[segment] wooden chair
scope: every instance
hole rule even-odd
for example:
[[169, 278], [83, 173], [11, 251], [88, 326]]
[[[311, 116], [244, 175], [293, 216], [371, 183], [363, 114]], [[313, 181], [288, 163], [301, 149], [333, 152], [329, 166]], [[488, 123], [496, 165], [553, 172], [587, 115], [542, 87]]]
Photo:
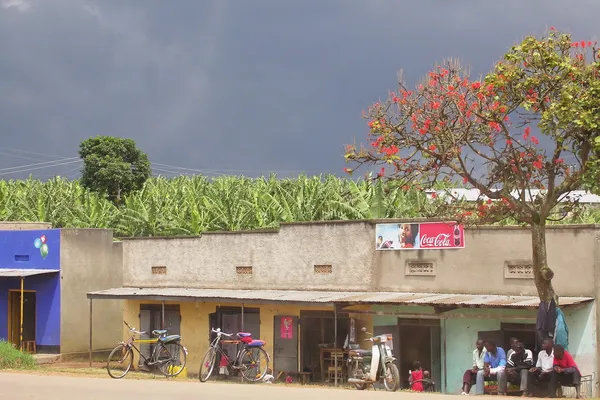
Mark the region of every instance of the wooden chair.
[[37, 352], [35, 339], [32, 341], [22, 341], [21, 343], [20, 350], [23, 351], [34, 354]]
[[[346, 369], [344, 367], [344, 354], [341, 352], [336, 355], [332, 354], [332, 359], [328, 368], [328, 375], [327, 382], [335, 381], [335, 377], [337, 373], [338, 379], [338, 384], [345, 381], [346, 372], [345, 374]], [[337, 357], [337, 372], [335, 365], [335, 360]]]

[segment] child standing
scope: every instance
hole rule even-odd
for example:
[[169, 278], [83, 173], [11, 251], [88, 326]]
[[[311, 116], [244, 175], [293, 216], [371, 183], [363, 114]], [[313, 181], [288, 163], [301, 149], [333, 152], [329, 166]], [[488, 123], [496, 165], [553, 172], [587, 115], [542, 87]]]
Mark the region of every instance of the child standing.
[[415, 361], [413, 364], [414, 371], [411, 371], [411, 375], [409, 379], [410, 386], [412, 391], [420, 392], [424, 391], [422, 380], [423, 380], [423, 372], [420, 361]]

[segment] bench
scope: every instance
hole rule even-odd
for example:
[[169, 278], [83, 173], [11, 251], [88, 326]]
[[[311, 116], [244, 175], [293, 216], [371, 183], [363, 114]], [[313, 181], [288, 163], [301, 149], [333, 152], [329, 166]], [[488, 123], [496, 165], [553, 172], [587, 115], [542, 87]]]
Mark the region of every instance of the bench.
[[[485, 381], [484, 386], [484, 394], [488, 394], [489, 395], [498, 393], [498, 383], [495, 381]], [[514, 395], [514, 394], [518, 394], [522, 391], [520, 391], [520, 387], [518, 384], [508, 383], [507, 383], [507, 394]]]

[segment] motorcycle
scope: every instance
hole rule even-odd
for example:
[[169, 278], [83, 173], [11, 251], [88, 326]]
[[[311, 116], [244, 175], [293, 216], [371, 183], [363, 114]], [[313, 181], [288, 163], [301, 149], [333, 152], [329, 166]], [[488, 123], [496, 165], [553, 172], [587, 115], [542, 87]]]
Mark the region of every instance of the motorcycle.
[[[359, 390], [364, 390], [370, 385], [383, 381], [384, 386], [387, 391], [398, 391], [400, 384], [400, 376], [398, 368], [394, 362], [396, 359], [393, 355], [391, 345], [392, 339], [391, 335], [384, 334], [384, 335], [375, 336], [364, 340], [372, 342], [372, 350], [360, 349], [350, 349], [348, 355], [349, 378], [348, 383], [353, 385]], [[361, 331], [367, 334], [372, 335], [363, 327]]]

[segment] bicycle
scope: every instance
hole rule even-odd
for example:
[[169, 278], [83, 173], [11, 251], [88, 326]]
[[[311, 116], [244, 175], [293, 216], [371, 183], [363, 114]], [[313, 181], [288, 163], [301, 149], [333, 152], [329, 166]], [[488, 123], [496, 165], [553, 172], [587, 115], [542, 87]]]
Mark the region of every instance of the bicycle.
[[[266, 342], [262, 340], [253, 340], [250, 333], [241, 332], [237, 333], [238, 340], [221, 340], [221, 336], [230, 337], [234, 334], [223, 333], [218, 327], [215, 331], [214, 327], [211, 331], [217, 335], [210, 344], [209, 348], [205, 354], [200, 367], [199, 378], [200, 382], [206, 382], [210, 377], [215, 367], [217, 359], [217, 354], [221, 354], [222, 366], [226, 366], [230, 370], [241, 372], [243, 378], [250, 382], [256, 382], [262, 380], [266, 375], [270, 358], [268, 354], [263, 347]], [[237, 353], [233, 361], [222, 349], [222, 344], [234, 344], [238, 345]], [[263, 368], [262, 361], [266, 362]]]
[[[187, 349], [179, 343], [181, 339], [181, 335], [167, 335], [167, 330], [153, 330], [152, 333], [157, 338], [145, 339], [136, 339], [136, 335], [142, 336], [148, 333], [144, 331], [138, 331], [128, 325], [126, 321], [122, 321], [128, 327], [131, 334], [127, 340], [119, 342], [118, 346], [113, 349], [108, 357], [107, 366], [107, 371], [110, 376], [115, 379], [119, 379], [124, 377], [129, 372], [133, 365], [133, 350], [134, 348], [143, 360], [143, 364], [150, 369], [157, 368], [165, 377], [174, 377], [180, 374], [186, 365], [187, 359]], [[156, 344], [149, 358], [146, 358], [135, 345], [136, 342], [140, 344]], [[111, 369], [111, 361], [115, 355], [118, 370], [123, 370], [122, 374], [114, 373]]]

